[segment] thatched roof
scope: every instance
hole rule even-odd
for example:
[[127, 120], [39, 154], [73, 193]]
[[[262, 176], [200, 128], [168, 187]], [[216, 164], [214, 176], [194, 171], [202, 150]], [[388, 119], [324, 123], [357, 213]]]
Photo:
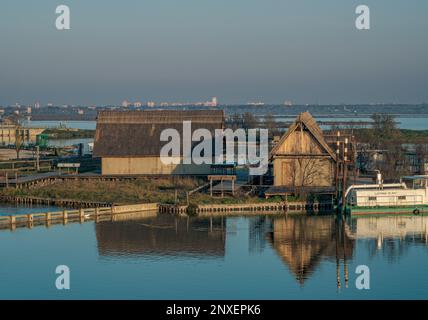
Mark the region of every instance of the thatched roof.
[[288, 129], [286, 133], [282, 136], [280, 140], [272, 150], [271, 152], [271, 156], [276, 155], [280, 147], [294, 131], [300, 127], [304, 127], [310, 132], [313, 137], [325, 151], [327, 153], [336, 161], [336, 156], [333, 150], [329, 146], [325, 140], [322, 130], [318, 125], [316, 121], [309, 112], [304, 112], [299, 114], [294, 122]]
[[224, 112], [221, 110], [194, 110], [190, 111], [168, 110], [152, 110], [148, 111], [100, 111], [97, 118], [97, 125], [94, 146], [94, 156], [125, 157], [150, 156], [159, 156], [161, 148], [167, 143], [160, 141], [160, 135], [163, 130], [168, 128], [175, 129], [182, 135], [184, 121], [192, 121], [192, 131], [202, 128], [209, 129], [213, 134], [215, 129], [222, 129], [224, 125]]

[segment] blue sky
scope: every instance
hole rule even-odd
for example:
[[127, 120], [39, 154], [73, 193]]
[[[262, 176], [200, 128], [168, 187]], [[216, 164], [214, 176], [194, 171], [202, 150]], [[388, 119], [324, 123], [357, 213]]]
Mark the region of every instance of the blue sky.
[[[270, 103], [282, 103], [285, 99], [298, 103], [344, 103], [397, 102], [419, 103], [428, 101], [428, 2], [424, 0], [347, 0], [195, 0], [51, 1], [2, 0], [0, 4], [0, 104], [30, 103], [107, 104], [120, 103], [123, 99], [147, 101], [204, 101], [216, 95], [221, 103], [243, 103], [260, 100]], [[67, 4], [71, 10], [71, 31], [59, 31], [55, 29], [55, 7], [61, 4]], [[355, 7], [360, 4], [367, 4], [371, 10], [371, 31], [358, 31], [355, 27]]]

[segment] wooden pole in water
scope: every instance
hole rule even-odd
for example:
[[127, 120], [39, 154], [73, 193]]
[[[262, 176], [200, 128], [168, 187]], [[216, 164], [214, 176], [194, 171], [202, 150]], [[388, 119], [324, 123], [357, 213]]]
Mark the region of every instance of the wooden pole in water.
[[63, 213], [63, 223], [66, 224], [67, 224], [68, 220], [68, 214], [67, 210], [64, 210]]

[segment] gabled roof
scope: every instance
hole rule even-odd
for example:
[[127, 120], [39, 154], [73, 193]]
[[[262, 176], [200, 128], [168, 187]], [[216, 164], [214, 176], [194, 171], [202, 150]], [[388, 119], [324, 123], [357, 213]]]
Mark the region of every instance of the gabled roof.
[[325, 140], [323, 133], [321, 129], [318, 125], [316, 121], [309, 112], [304, 112], [299, 114], [294, 123], [290, 126], [285, 134], [281, 138], [274, 148], [271, 151], [271, 156], [276, 155], [280, 147], [293, 132], [301, 125], [305, 126], [311, 134], [325, 151], [336, 161], [336, 156], [333, 150], [329, 146]]
[[192, 131], [202, 128], [206, 129], [213, 133], [215, 129], [222, 129], [224, 125], [224, 112], [221, 110], [190, 110], [186, 111], [176, 110], [151, 110], [147, 111], [100, 111], [97, 118], [97, 125], [93, 152], [94, 156], [101, 157], [131, 157], [160, 156], [160, 150], [167, 143], [160, 140], [161, 132], [165, 129], [176, 129], [182, 137], [183, 125], [183, 121], [191, 121]]

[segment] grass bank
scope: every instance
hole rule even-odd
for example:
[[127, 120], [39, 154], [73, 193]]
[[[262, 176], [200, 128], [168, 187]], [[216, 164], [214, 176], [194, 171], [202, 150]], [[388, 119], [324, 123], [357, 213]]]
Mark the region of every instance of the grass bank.
[[[64, 199], [88, 201], [111, 202], [119, 204], [144, 203], [156, 202], [161, 203], [174, 204], [177, 195], [177, 200], [179, 204], [187, 204], [187, 191], [192, 190], [205, 182], [200, 180], [188, 178], [189, 179], [178, 179], [174, 181], [171, 179], [142, 179], [134, 181], [124, 181], [120, 182], [102, 181], [97, 182], [91, 181], [70, 181], [32, 188], [33, 189], [18, 189], [10, 188], [1, 190], [1, 194], [12, 196], [27, 196], [57, 199]], [[265, 202], [275, 202], [282, 201], [280, 197], [276, 197], [267, 199], [251, 196], [240, 195], [234, 196], [217, 197], [211, 198], [208, 194], [200, 193], [194, 193], [189, 198], [189, 204], [193, 205], [204, 204], [235, 204]], [[295, 199], [288, 198], [291, 201]]]
[[43, 133], [48, 135], [50, 140], [51, 139], [67, 139], [88, 138], [93, 138], [95, 135], [95, 130], [85, 129], [60, 128], [50, 128], [45, 130], [44, 129]]

